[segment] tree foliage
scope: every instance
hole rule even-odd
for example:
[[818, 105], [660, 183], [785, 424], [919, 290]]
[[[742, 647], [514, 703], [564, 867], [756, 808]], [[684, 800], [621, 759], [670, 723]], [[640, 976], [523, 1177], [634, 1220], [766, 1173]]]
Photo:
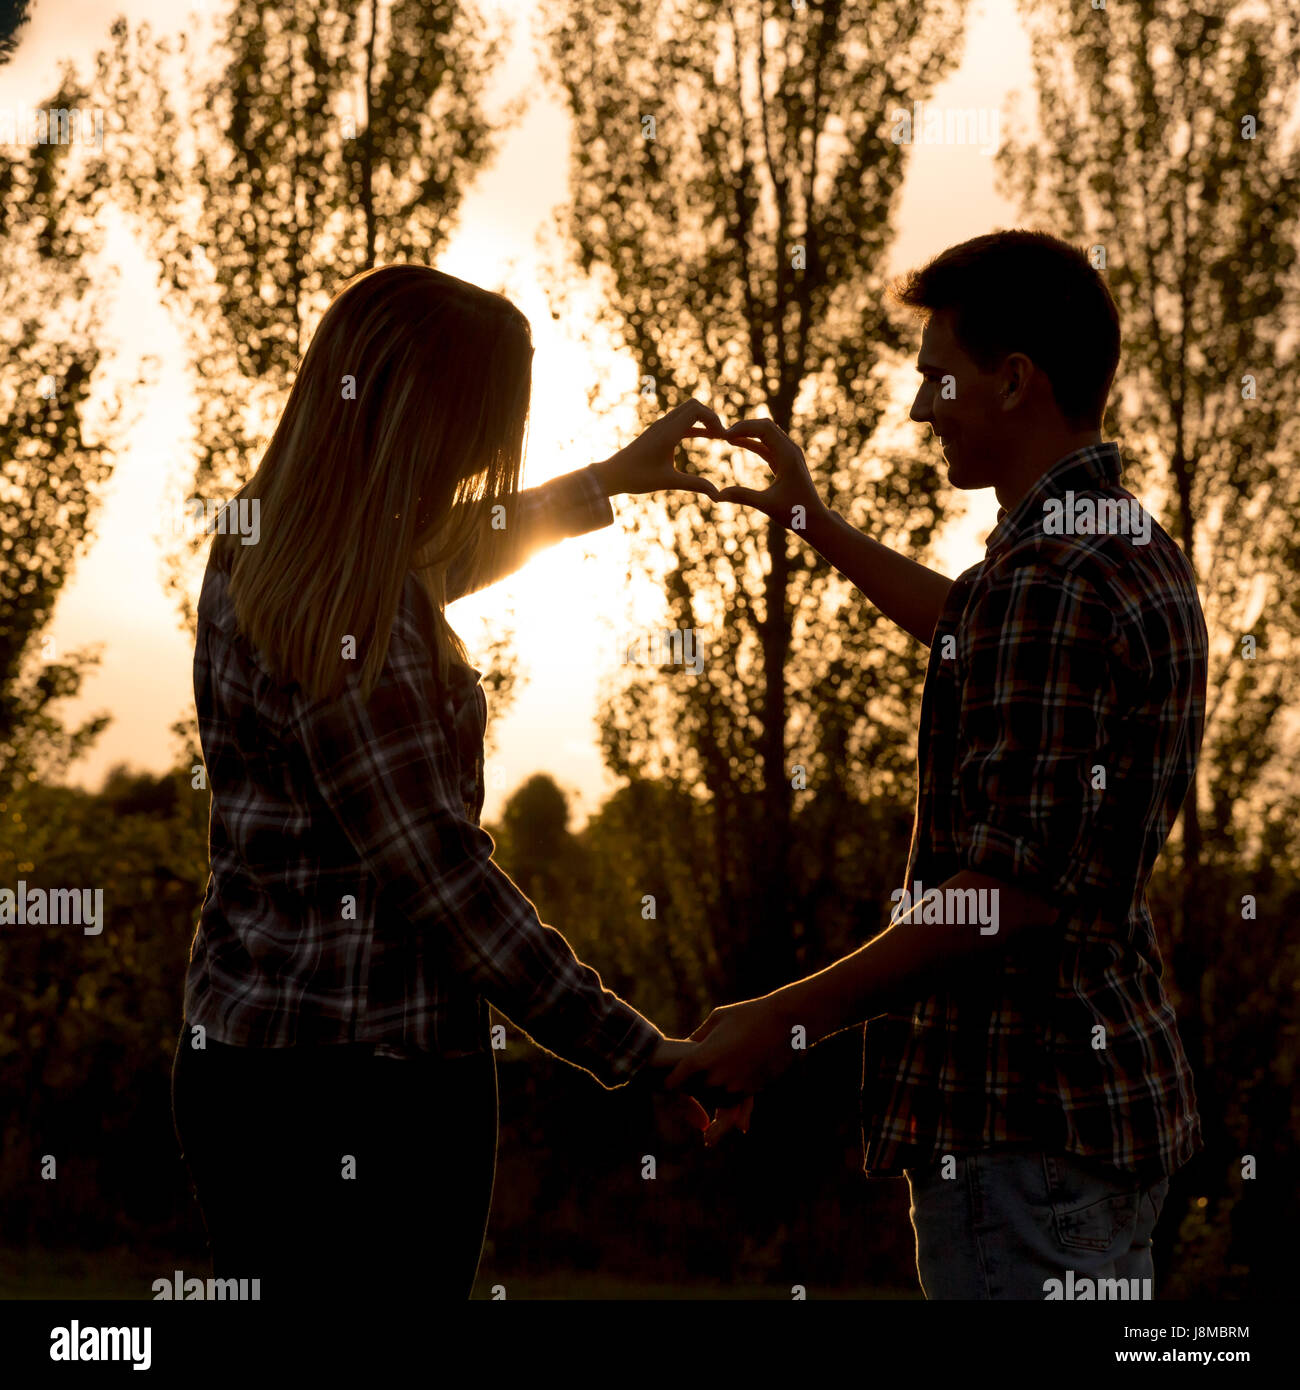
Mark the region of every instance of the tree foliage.
[[[884, 542], [922, 555], [946, 514], [934, 453], [890, 450], [877, 431], [889, 407], [888, 381], [902, 343], [884, 308], [882, 279], [906, 157], [888, 135], [889, 111], [924, 96], [958, 56], [963, 6], [959, 3], [845, 3], [776, 8], [744, 0], [673, 4], [552, 1], [547, 8], [552, 70], [573, 116], [570, 231], [580, 267], [594, 275], [610, 324], [638, 365], [641, 410], [648, 418], [688, 394], [705, 399], [727, 421], [766, 412], [803, 446], [823, 496]], [[810, 942], [804, 904], [812, 876], [837, 867], [813, 837], [876, 793], [903, 796], [911, 775], [910, 722], [925, 655], [776, 522], [718, 504], [706, 511], [693, 498], [673, 504], [667, 530], [672, 548], [665, 586], [670, 629], [696, 631], [705, 653], [703, 669], [630, 670], [607, 702], [601, 737], [608, 765], [622, 777], [663, 779], [708, 805], [712, 946], [731, 963], [733, 989], [762, 991], [787, 978], [804, 956], [821, 957], [824, 940]]]
[[[432, 263], [449, 238], [464, 191], [493, 152], [502, 126], [485, 115], [482, 93], [501, 55], [502, 39], [471, 0], [344, 0], [340, 3], [236, 0], [210, 42], [200, 30], [183, 30], [176, 44], [119, 20], [97, 64], [95, 87], [109, 130], [100, 174], [105, 192], [131, 214], [158, 266], [163, 291], [186, 334], [196, 396], [194, 496], [226, 498], [247, 481], [283, 408], [300, 359], [327, 304], [351, 276], [379, 264], [406, 261]], [[193, 626], [191, 552], [172, 559], [170, 587], [189, 624]], [[498, 641], [485, 680], [499, 709], [508, 696], [514, 668]]]
[[[51, 708], [57, 701], [75, 695], [95, 657], [88, 649], [59, 655], [43, 637], [61, 590], [92, 535], [98, 488], [111, 475], [113, 455], [109, 445], [120, 416], [120, 401], [108, 403], [92, 425], [91, 393], [103, 356], [104, 298], [92, 278], [90, 260], [99, 248], [100, 228], [86, 215], [91, 195], [73, 147], [46, 142], [12, 154], [0, 150], [0, 283], [5, 287], [0, 315], [8, 348], [0, 367], [0, 673], [0, 791], [39, 776], [58, 776], [108, 724], [107, 716], [96, 716], [67, 730]], [[68, 77], [47, 104], [56, 110], [76, 106], [81, 95]]]

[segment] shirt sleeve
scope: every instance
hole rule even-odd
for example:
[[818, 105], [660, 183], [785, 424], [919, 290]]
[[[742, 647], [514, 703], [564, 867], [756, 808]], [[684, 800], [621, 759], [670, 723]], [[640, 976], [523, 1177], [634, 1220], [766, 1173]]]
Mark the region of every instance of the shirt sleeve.
[[399, 609], [385, 666], [367, 704], [360, 699], [358, 671], [350, 670], [343, 695], [333, 701], [298, 700], [293, 722], [320, 789], [362, 862], [380, 884], [380, 904], [401, 913], [415, 929], [437, 933], [450, 966], [545, 1049], [586, 1070], [609, 1088], [625, 1083], [644, 1066], [663, 1034], [637, 1011], [603, 985], [598, 972], [581, 962], [560, 932], [541, 922], [531, 902], [493, 861], [493, 839], [469, 819], [458, 796], [454, 747], [437, 714], [443, 698], [432, 675], [433, 659], [409, 614]]
[[493, 572], [481, 576], [474, 584], [464, 567], [453, 565], [447, 575], [447, 602], [496, 582], [514, 572], [540, 550], [565, 538], [587, 533], [611, 524], [614, 516], [610, 502], [594, 471], [588, 467], [561, 476], [537, 487], [518, 492], [513, 501], [513, 513], [506, 517], [507, 534], [514, 536], [514, 543]]
[[[1072, 899], [1108, 893], [1114, 885], [1107, 854], [1112, 819], [1107, 798], [1123, 797], [1113, 741], [1127, 656], [1115, 614], [1097, 589], [1084, 578], [1039, 559], [995, 576], [965, 617], [967, 651], [959, 720], [959, 783], [961, 859], [965, 868], [1008, 881], [1024, 881], [1049, 898]], [[1104, 768], [1107, 787], [1094, 787], [1094, 767]]]

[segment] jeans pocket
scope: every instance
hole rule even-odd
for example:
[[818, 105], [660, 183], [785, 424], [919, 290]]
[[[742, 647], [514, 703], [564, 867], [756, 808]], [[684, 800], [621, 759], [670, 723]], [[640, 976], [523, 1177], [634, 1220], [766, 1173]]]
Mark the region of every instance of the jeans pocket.
[[1044, 1156], [1049, 1195], [1057, 1237], [1064, 1248], [1101, 1253], [1125, 1242], [1136, 1225], [1143, 1192], [1136, 1179], [1111, 1179], [1070, 1158], [1050, 1154]]

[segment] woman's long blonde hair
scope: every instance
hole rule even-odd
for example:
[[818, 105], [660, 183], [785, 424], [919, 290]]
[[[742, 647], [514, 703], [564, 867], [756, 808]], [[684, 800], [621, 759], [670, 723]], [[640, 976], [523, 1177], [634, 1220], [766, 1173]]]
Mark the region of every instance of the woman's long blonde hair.
[[236, 533], [215, 536], [211, 561], [225, 571], [240, 628], [278, 678], [295, 681], [313, 698], [333, 698], [344, 684], [344, 638], [353, 636], [366, 699], [382, 669], [404, 582], [414, 571], [427, 592], [438, 677], [445, 682], [452, 663], [467, 663], [467, 651], [444, 617], [447, 568], [463, 566], [470, 583], [493, 568], [495, 551], [508, 543], [506, 530], [492, 523], [494, 506], [509, 507], [518, 489], [531, 388], [532, 341], [527, 319], [508, 299], [422, 265], [373, 268], [352, 279], [329, 305], [300, 365], [281, 419], [257, 470], [235, 498], [258, 501], [259, 540], [247, 546]]

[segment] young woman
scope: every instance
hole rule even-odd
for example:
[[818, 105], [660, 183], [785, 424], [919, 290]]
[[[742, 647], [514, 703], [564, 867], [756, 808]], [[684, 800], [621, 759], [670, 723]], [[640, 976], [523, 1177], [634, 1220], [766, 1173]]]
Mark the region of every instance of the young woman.
[[282, 418], [258, 470], [236, 497], [254, 525], [215, 536], [201, 593], [194, 670], [195, 695], [210, 792], [210, 878], [192, 947], [172, 1083], [175, 1128], [207, 1228], [216, 1278], [259, 1278], [261, 1298], [405, 1292], [464, 1299], [472, 1290], [490, 1205], [497, 1135], [497, 1091], [486, 1000], [556, 1054], [614, 1088], [648, 1066], [670, 1068], [695, 1046], [669, 1038], [607, 988], [492, 860], [493, 841], [480, 827], [485, 702], [478, 676], [444, 614], [445, 603], [515, 569], [540, 546], [611, 522], [608, 496], [674, 487], [717, 495], [712, 485], [673, 469], [679, 441], [722, 433], [716, 415], [690, 400], [609, 459], [522, 494], [518, 488], [532, 378], [529, 322], [507, 299], [423, 266], [399, 265], [369, 271], [350, 282], [329, 307], [301, 365]]

